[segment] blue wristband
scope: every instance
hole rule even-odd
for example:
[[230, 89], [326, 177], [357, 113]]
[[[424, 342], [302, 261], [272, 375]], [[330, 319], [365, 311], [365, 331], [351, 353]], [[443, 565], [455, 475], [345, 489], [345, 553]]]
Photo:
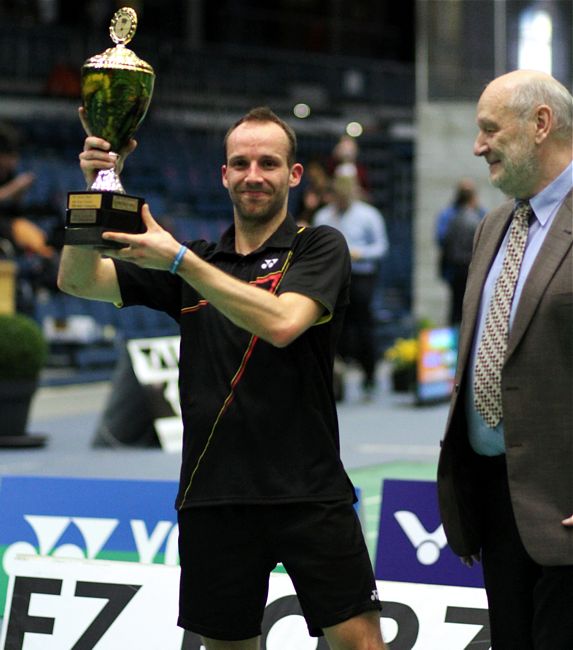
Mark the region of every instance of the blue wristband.
[[172, 274], [176, 274], [182, 261], [185, 254], [189, 249], [185, 245], [181, 245], [181, 246], [170, 267], [168, 271]]

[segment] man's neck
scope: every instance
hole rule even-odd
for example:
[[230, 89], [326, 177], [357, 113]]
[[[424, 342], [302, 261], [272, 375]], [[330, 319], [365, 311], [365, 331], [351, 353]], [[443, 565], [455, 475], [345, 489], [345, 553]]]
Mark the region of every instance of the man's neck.
[[251, 222], [243, 220], [235, 215], [235, 248], [236, 252], [242, 255], [247, 255], [261, 247], [279, 227], [283, 222], [287, 215], [286, 211], [278, 215], [270, 221], [262, 223], [260, 222]]
[[529, 198], [538, 194], [560, 176], [571, 163], [573, 158], [570, 146], [564, 146], [559, 149], [554, 148], [549, 156], [548, 154], [542, 164], [543, 173], [538, 182], [529, 196], [524, 198]]

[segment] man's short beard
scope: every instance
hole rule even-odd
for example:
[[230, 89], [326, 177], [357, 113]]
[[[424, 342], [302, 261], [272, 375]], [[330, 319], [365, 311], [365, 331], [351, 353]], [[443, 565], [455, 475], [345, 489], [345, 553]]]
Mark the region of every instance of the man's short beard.
[[280, 196], [275, 196], [274, 200], [269, 203], [264, 211], [258, 212], [256, 210], [246, 210], [243, 208], [243, 204], [237, 196], [235, 201], [232, 194], [231, 197], [237, 217], [246, 224], [265, 224], [272, 221], [282, 209], [284, 201], [284, 197]]
[[492, 185], [498, 188], [508, 196], [520, 198], [525, 197], [530, 195], [530, 189], [534, 184], [539, 175], [539, 166], [534, 146], [529, 143], [524, 143], [517, 156], [514, 155], [511, 160], [507, 157], [504, 158], [503, 165], [503, 170], [497, 179], [492, 179]]
[[271, 206], [263, 212], [258, 213], [251, 211], [243, 211], [240, 204], [235, 204], [235, 212], [240, 219], [245, 223], [260, 224], [270, 223], [276, 215], [276, 210]]

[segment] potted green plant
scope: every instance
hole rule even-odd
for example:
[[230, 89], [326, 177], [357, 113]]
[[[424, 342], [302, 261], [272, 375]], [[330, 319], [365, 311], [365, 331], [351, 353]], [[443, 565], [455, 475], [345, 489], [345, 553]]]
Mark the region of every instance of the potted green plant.
[[398, 338], [391, 347], [386, 350], [384, 354], [384, 359], [390, 364], [392, 387], [395, 392], [408, 392], [414, 389], [416, 382], [416, 375], [418, 355], [418, 341], [414, 338]]
[[32, 436], [27, 434], [26, 430], [32, 399], [38, 387], [40, 373], [47, 359], [48, 345], [38, 324], [29, 316], [17, 314], [0, 314], [0, 410], [2, 414], [0, 421], [0, 447], [25, 447], [40, 446], [45, 443], [45, 436]]

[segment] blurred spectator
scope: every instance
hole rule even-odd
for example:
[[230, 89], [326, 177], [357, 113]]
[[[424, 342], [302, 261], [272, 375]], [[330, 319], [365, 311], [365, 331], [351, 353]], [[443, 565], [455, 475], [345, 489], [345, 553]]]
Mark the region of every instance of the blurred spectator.
[[44, 24], [52, 24], [57, 22], [58, 16], [59, 4], [58, 0], [37, 0], [37, 6], [36, 8], [39, 21]]
[[356, 176], [338, 176], [332, 182], [332, 202], [317, 212], [314, 218], [314, 225], [329, 225], [343, 232], [349, 247], [352, 263], [350, 303], [346, 313], [344, 326], [340, 341], [340, 353], [344, 359], [353, 358], [358, 362], [363, 373], [362, 385], [365, 399], [370, 399], [374, 391], [377, 354], [374, 336], [374, 325], [371, 305], [379, 270], [380, 261], [389, 248], [384, 218], [381, 213], [373, 206], [357, 198], [359, 190], [358, 182]]
[[22, 211], [21, 201], [26, 192], [35, 181], [35, 174], [25, 171], [19, 171], [20, 157], [20, 139], [17, 130], [7, 123], [0, 123], [0, 256], [13, 259], [17, 262], [18, 269], [17, 288], [17, 311], [33, 313], [34, 293], [39, 286], [54, 288], [58, 262], [57, 251], [48, 243], [46, 233], [34, 223], [21, 215]]
[[64, 61], [57, 61], [54, 65], [49, 74], [46, 84], [46, 91], [47, 95], [74, 98], [79, 98], [81, 94], [81, 79], [80, 70], [72, 65]]
[[436, 222], [436, 240], [440, 249], [439, 264], [440, 277], [450, 286], [449, 322], [452, 326], [461, 323], [463, 298], [465, 291], [469, 266], [471, 260], [474, 234], [477, 226], [486, 212], [479, 204], [476, 188], [471, 179], [463, 178], [457, 183], [453, 202], [438, 214]]
[[340, 137], [333, 150], [327, 165], [327, 171], [331, 177], [342, 176], [357, 177], [360, 193], [359, 198], [367, 201], [370, 191], [370, 186], [366, 167], [363, 163], [359, 161], [359, 148], [357, 140], [353, 137], [345, 134]]
[[314, 216], [317, 211], [326, 205], [330, 186], [330, 179], [323, 164], [318, 160], [314, 159], [309, 161], [305, 166], [304, 185], [301, 192], [299, 205], [294, 216], [299, 225], [312, 225]]
[[[88, 0], [85, 4], [85, 12], [91, 25], [96, 28], [103, 28], [109, 25], [111, 17], [113, 16], [116, 10], [120, 8], [124, 3], [120, 5], [112, 0]], [[133, 8], [138, 11], [136, 7]]]
[[19, 173], [18, 169], [20, 161], [20, 139], [17, 130], [7, 123], [0, 123], [0, 215], [15, 214], [19, 209], [19, 203], [23, 195], [30, 187], [35, 179], [34, 175], [28, 171]]

